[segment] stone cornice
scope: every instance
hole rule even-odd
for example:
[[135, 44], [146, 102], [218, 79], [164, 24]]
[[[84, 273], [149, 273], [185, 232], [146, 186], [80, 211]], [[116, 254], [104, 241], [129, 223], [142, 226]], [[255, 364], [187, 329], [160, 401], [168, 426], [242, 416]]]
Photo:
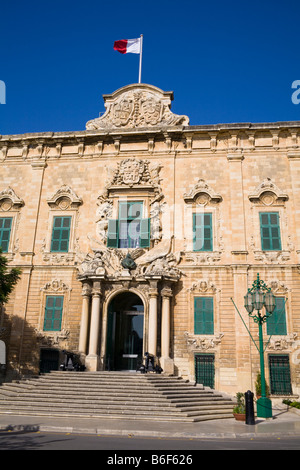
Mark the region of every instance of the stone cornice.
[[[46, 160], [60, 158], [78, 158], [121, 155], [125, 158], [127, 154], [132, 156], [132, 152], [143, 154], [169, 155], [173, 152], [180, 153], [213, 153], [217, 152], [226, 153], [229, 160], [236, 160], [240, 151], [245, 156], [248, 152], [274, 151], [286, 154], [291, 159], [299, 159], [300, 145], [300, 121], [292, 122], [258, 123], [236, 123], [194, 126], [170, 126], [142, 128], [110, 129], [84, 130], [85, 131], [31, 133], [15, 135], [0, 135], [0, 163], [9, 160], [10, 158], [17, 159], [21, 162], [38, 162], [35, 164], [45, 164]], [[133, 150], [132, 145], [137, 145]]]
[[78, 140], [94, 140], [98, 138], [113, 136], [134, 136], [163, 134], [167, 132], [173, 134], [201, 134], [211, 132], [232, 131], [234, 133], [242, 131], [261, 131], [277, 129], [279, 131], [283, 130], [296, 129], [300, 132], [300, 121], [285, 121], [281, 122], [255, 123], [229, 123], [210, 125], [174, 126], [143, 128], [116, 129], [71, 131], [61, 132], [42, 132], [18, 134], [0, 135], [0, 144], [11, 143], [23, 144], [26, 145], [33, 141], [46, 144], [53, 143], [64, 142], [68, 141], [73, 143]]

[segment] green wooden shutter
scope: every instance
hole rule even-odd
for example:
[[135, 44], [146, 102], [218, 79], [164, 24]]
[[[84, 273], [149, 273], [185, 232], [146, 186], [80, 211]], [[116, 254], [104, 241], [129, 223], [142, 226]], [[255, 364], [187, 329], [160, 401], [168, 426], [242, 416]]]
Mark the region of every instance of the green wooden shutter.
[[109, 221], [108, 219], [108, 230], [107, 243], [107, 247], [112, 248], [118, 248], [118, 237], [119, 239], [118, 232], [118, 220], [114, 219], [110, 219]]
[[61, 331], [61, 326], [63, 306], [63, 296], [46, 296], [46, 302], [44, 322], [44, 331]]
[[53, 222], [52, 236], [51, 243], [51, 252], [68, 252], [69, 248], [69, 243], [71, 223], [71, 216], [66, 216], [62, 217], [54, 217]]
[[199, 214], [193, 214], [193, 232], [194, 236], [193, 241], [193, 251], [213, 251], [212, 230], [212, 213], [201, 213]]
[[143, 201], [133, 201], [125, 202], [121, 201], [119, 204], [118, 235], [118, 248], [135, 248], [139, 246], [146, 247], [150, 247], [149, 236], [149, 228], [146, 219], [142, 219], [143, 209]]
[[280, 232], [279, 217], [279, 213], [275, 212], [261, 212], [260, 215], [261, 244], [263, 251], [272, 251], [281, 250], [281, 241]]
[[10, 238], [11, 232], [12, 222], [13, 218], [11, 217], [1, 217], [0, 220], [0, 245], [4, 254], [8, 252]]
[[214, 334], [214, 324], [213, 303], [213, 297], [194, 297], [194, 334]]
[[140, 246], [144, 248], [150, 247], [150, 219], [148, 218], [146, 219], [141, 219], [140, 226]]
[[267, 319], [267, 334], [270, 335], [286, 335], [287, 333], [286, 321], [285, 302], [285, 298], [283, 297], [276, 297], [276, 306], [274, 310], [272, 315]]

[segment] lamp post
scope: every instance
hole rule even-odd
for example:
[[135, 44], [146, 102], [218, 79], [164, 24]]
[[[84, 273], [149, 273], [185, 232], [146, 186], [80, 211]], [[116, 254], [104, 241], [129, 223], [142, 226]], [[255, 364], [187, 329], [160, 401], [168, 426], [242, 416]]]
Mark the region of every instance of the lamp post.
[[[248, 313], [259, 326], [259, 352], [260, 358], [261, 380], [261, 397], [257, 401], [257, 417], [268, 418], [272, 417], [272, 404], [270, 399], [266, 395], [265, 369], [264, 362], [263, 331], [262, 329], [263, 325], [272, 314], [275, 308], [275, 298], [271, 291], [259, 277], [259, 273], [257, 273], [257, 278], [253, 283], [251, 288], [244, 297], [244, 305]], [[265, 308], [265, 314], [261, 313], [264, 306]], [[252, 312], [256, 309], [256, 314]]]

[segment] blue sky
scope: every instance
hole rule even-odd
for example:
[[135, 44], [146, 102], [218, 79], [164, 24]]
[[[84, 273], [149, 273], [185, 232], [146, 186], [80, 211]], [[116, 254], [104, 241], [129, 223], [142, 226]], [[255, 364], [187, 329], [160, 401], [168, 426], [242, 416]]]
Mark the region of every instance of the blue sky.
[[32, 132], [84, 130], [87, 121], [98, 116], [104, 109], [102, 96], [128, 84], [137, 82], [139, 56], [135, 54], [123, 55], [113, 50], [114, 40], [144, 36], [142, 82], [152, 84], [166, 91], [174, 91], [173, 112], [190, 116], [190, 125], [244, 122], [300, 121], [300, 106], [292, 103], [292, 82], [300, 79], [300, 1], [254, 0], [247, 2], [229, 0], [209, 2], [200, 0], [144, 1], [59, 0], [43, 1], [10, 0], [2, 3], [0, 37], [1, 50], [0, 79], [6, 84], [6, 104], [0, 104], [0, 135]]

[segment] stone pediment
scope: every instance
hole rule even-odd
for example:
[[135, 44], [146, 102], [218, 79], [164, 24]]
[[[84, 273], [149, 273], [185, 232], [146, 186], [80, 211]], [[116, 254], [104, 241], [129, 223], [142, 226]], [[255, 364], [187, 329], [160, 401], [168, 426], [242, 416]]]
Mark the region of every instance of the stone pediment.
[[171, 112], [170, 108], [173, 97], [173, 92], [165, 92], [155, 86], [144, 84], [133, 84], [124, 87], [108, 95], [103, 95], [106, 110], [104, 114], [98, 118], [88, 121], [86, 125], [86, 130], [108, 129], [145, 128], [161, 126], [166, 126], [189, 125], [189, 117], [182, 115], [177, 115]]
[[254, 193], [248, 196], [251, 202], [258, 203], [262, 203], [265, 205], [271, 205], [276, 202], [279, 203], [283, 203], [288, 200], [288, 195], [282, 192], [270, 178], [266, 178], [255, 190]]

